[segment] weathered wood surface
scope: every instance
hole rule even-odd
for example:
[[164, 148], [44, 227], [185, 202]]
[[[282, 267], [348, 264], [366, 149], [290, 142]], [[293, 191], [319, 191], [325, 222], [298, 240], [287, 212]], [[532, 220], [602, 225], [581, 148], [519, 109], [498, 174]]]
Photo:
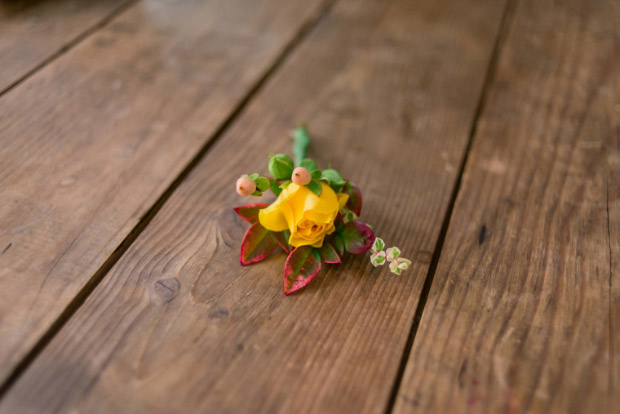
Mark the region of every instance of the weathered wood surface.
[[0, 2], [0, 93], [4, 90], [90, 30], [103, 22], [129, 2], [128, 0], [115, 0], [95, 1], [73, 0], [51, 1], [14, 0]]
[[620, 7], [616, 1], [553, 1], [527, 0], [517, 4], [465, 171], [463, 181], [436, 274], [415, 340], [397, 402], [395, 413], [441, 412], [461, 413], [617, 413], [620, 406], [620, 151], [620, 25]]
[[321, 8], [321, 1], [190, 1], [174, 2], [152, 0], [139, 3], [0, 99], [0, 195], [0, 369], [0, 384], [102, 265], [148, 210], [265, 74], [307, 21], [315, 16]]
[[[342, 0], [267, 84], [243, 115], [215, 145], [63, 329], [11, 389], [0, 407], [0, 412], [307, 412], [384, 412], [390, 395], [415, 309], [468, 138], [503, 8], [501, 1], [477, 1], [466, 5], [447, 1], [364, 1]], [[327, 266], [308, 288], [289, 298], [282, 293], [284, 254], [246, 268], [239, 266], [239, 245], [246, 226], [231, 209], [244, 201], [234, 193], [234, 180], [243, 172], [264, 171], [268, 152], [290, 151], [289, 129], [300, 120], [308, 121], [315, 139], [309, 155], [325, 167], [329, 162], [361, 185], [365, 196], [363, 215], [388, 242], [399, 246], [416, 262], [405, 274], [397, 278], [385, 267], [373, 270], [366, 257], [349, 257], [338, 268]], [[196, 119], [186, 127], [195, 128]]]

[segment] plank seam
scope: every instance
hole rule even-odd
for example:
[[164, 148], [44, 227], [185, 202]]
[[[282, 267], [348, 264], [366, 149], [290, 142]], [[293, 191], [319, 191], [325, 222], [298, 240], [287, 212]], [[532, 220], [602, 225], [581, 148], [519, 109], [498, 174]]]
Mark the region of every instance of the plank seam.
[[418, 329], [434, 278], [445, 240], [454, 208], [462, 183], [462, 179], [477, 129], [479, 120], [484, 109], [491, 84], [495, 76], [495, 72], [501, 51], [503, 47], [509, 25], [509, 21], [513, 14], [515, 7], [512, 0], [507, 0], [501, 17], [496, 39], [494, 43], [476, 108], [470, 129], [465, 149], [459, 167], [455, 182], [435, 246], [432, 257], [412, 322], [411, 327], [402, 355], [399, 367], [391, 391], [385, 412], [389, 414], [393, 412], [415, 338]]
[[219, 140], [252, 100], [292, 53], [329, 12], [337, 0], [325, 0], [317, 12], [305, 21], [263, 74], [249, 90], [211, 136], [206, 141], [193, 158], [155, 202], [142, 216], [138, 222], [106, 260], [76, 295], [59, 316], [50, 326], [33, 347], [16, 366], [4, 383], [0, 385], [0, 401], [18, 379], [22, 375], [77, 311], [128, 249], [157, 214], [170, 197], [185, 179], [205, 156], [211, 147]]
[[613, 367], [615, 367], [615, 362], [613, 334], [613, 322], [612, 303], [613, 297], [612, 293], [613, 267], [611, 239], [611, 227], [609, 207], [609, 181], [612, 175], [611, 166], [608, 162], [609, 174], [606, 181], [606, 201], [607, 223], [608, 238], [609, 258], [609, 276], [608, 299], [608, 319], [609, 341], [610, 358], [608, 378], [608, 403], [611, 408], [612, 401], [613, 389], [614, 382], [613, 373]]
[[29, 70], [24, 74], [0, 91], [0, 97], [7, 93], [22, 83], [48, 65], [63, 55], [88, 38], [96, 32], [106, 26], [116, 18], [125, 12], [132, 6], [137, 3], [137, 0], [128, 0], [120, 5], [106, 16], [71, 40], [70, 40], [63, 46]]

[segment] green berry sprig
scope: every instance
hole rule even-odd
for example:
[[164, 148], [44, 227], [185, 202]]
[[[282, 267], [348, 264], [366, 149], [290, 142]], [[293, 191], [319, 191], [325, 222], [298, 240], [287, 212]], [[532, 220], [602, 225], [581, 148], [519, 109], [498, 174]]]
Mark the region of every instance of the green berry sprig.
[[388, 262], [390, 263], [389, 267], [391, 272], [400, 275], [402, 270], [406, 270], [411, 264], [410, 260], [400, 257], [401, 252], [399, 248], [395, 247], [390, 247], [384, 251], [385, 243], [382, 239], [377, 237], [374, 242], [371, 248], [371, 253], [370, 260], [373, 266], [377, 267], [383, 265]]
[[291, 132], [293, 140], [293, 151], [295, 162], [287, 154], [269, 154], [268, 169], [270, 177], [261, 176], [257, 173], [241, 176], [236, 182], [237, 193], [242, 196], [260, 196], [265, 191], [271, 189], [277, 197], [291, 182], [306, 187], [320, 197], [322, 190], [321, 182], [327, 183], [336, 193], [352, 191], [348, 182], [342, 178], [339, 172], [331, 168], [320, 170], [314, 160], [305, 157], [310, 138], [306, 126], [302, 124]]

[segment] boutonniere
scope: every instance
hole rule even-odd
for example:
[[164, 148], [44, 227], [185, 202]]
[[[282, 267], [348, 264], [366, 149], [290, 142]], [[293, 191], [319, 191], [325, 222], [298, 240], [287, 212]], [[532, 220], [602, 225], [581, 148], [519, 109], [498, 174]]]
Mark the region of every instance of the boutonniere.
[[268, 165], [269, 176], [262, 176], [257, 173], [241, 176], [236, 183], [237, 193], [242, 196], [259, 196], [270, 190], [278, 197], [272, 204], [256, 203], [235, 207], [235, 212], [251, 224], [241, 243], [240, 261], [243, 266], [261, 261], [270, 256], [280, 247], [288, 254], [284, 271], [284, 291], [287, 295], [304, 287], [312, 281], [320, 271], [323, 264], [340, 264], [345, 253], [361, 255], [371, 250], [370, 261], [374, 267], [389, 263], [390, 270], [397, 275], [410, 266], [410, 261], [400, 257], [400, 250], [395, 247], [386, 249], [383, 240], [376, 237], [371, 227], [359, 219], [362, 208], [362, 195], [358, 186], [343, 178], [337, 170], [331, 168], [320, 170], [314, 161], [305, 156], [311, 139], [304, 125], [292, 130], [294, 162], [287, 154], [270, 154]]

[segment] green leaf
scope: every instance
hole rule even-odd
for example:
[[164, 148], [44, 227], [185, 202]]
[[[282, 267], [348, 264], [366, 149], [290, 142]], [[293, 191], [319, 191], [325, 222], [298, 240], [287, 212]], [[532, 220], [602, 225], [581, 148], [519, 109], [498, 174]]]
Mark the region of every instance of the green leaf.
[[336, 194], [344, 192], [343, 191], [343, 186], [341, 185], [330, 185], [330, 186], [334, 191]]
[[355, 254], [363, 254], [369, 250], [374, 242], [375, 238], [374, 234], [370, 228], [366, 224], [359, 221], [352, 221], [347, 223], [343, 226], [341, 234], [343, 239], [346, 251]]
[[401, 251], [396, 247], [391, 247], [386, 250], [387, 258], [388, 261], [391, 261], [400, 257]]
[[273, 179], [271, 180], [269, 180], [270, 188], [275, 195], [277, 196], [282, 192], [282, 188], [279, 185], [277, 180]]
[[318, 166], [312, 159], [308, 158], [302, 160], [299, 166], [305, 168], [312, 174], [313, 172], [318, 170]]
[[311, 177], [314, 179], [320, 179], [322, 175], [320, 170], [317, 169], [317, 170], [311, 172]]
[[258, 190], [262, 192], [267, 191], [270, 187], [270, 183], [268, 178], [264, 177], [260, 177], [255, 180], [255, 183]]
[[287, 179], [291, 177], [294, 167], [293, 160], [285, 154], [276, 154], [270, 157], [268, 165], [268, 169], [270, 173], [274, 178], [279, 179]]
[[339, 186], [345, 184], [345, 181], [340, 174], [336, 170], [332, 169], [327, 169], [322, 171], [321, 177], [327, 180], [330, 186], [334, 185]]
[[343, 222], [345, 223], [356, 220], [358, 218], [356, 214], [349, 210], [345, 208], [345, 209], [342, 210], [344, 211]]
[[248, 265], [262, 260], [270, 256], [274, 252], [278, 245], [277, 241], [271, 232], [263, 227], [259, 222], [255, 222], [247, 231], [243, 239], [241, 246], [241, 251], [240, 260], [242, 265]]
[[321, 261], [317, 259], [313, 253], [314, 249], [310, 246], [300, 246], [291, 252], [288, 257], [285, 265], [284, 284], [284, 292], [288, 295], [304, 287], [314, 279], [321, 269]]
[[335, 233], [330, 237], [330, 239], [329, 243], [334, 247], [338, 255], [341, 257], [344, 255], [345, 250], [343, 238], [339, 235], [339, 234]]
[[254, 196], [261, 196], [262, 194], [263, 193], [259, 190], [254, 191], [251, 195]]
[[392, 273], [399, 275], [401, 274], [401, 270], [398, 266], [398, 262], [399, 261], [395, 260], [390, 263], [389, 267]]
[[371, 264], [375, 267], [382, 265], [386, 263], [386, 255], [384, 251], [378, 251], [374, 253], [373, 253], [370, 258]]
[[312, 180], [307, 186], [310, 190], [318, 196], [320, 197], [322, 191], [322, 187], [319, 181], [315, 180]]
[[296, 128], [292, 132], [292, 136], [294, 141], [292, 150], [296, 165], [300, 166], [302, 161], [306, 158], [307, 150], [311, 140], [305, 124], [303, 124]]
[[372, 248], [372, 253], [374, 253], [383, 250], [385, 247], [385, 243], [382, 238], [377, 237], [374, 242]]
[[398, 267], [400, 270], [404, 270], [408, 269], [411, 264], [411, 261], [407, 259], [403, 258], [398, 258], [400, 259], [397, 259], [398, 265]]
[[293, 181], [290, 180], [286, 181], [279, 186], [284, 189], [288, 187], [292, 182]]
[[318, 249], [317, 248], [313, 248], [312, 250], [312, 254], [317, 261], [321, 261], [321, 257]]
[[248, 176], [252, 181], [255, 181], [259, 176], [259, 174], [258, 173], [254, 173]]
[[411, 265], [411, 261], [407, 259], [404, 259], [399, 258], [392, 260], [389, 266], [391, 271], [396, 274], [400, 275], [402, 270], [406, 270]]

